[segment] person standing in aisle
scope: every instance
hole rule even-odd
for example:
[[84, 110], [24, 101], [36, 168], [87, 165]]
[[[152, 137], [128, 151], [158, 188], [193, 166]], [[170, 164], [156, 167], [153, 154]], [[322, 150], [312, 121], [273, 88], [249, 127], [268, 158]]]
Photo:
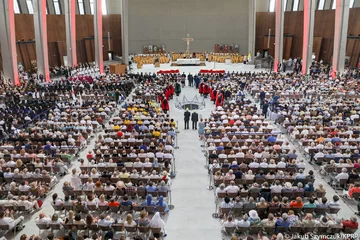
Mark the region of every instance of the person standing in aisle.
[[191, 116], [192, 124], [192, 128], [193, 130], [197, 130], [198, 115], [196, 112], [197, 111], [194, 111]]
[[190, 109], [186, 108], [186, 111], [184, 113], [185, 129], [185, 130], [189, 129], [189, 127], [190, 115], [191, 115], [189, 111], [188, 110]]

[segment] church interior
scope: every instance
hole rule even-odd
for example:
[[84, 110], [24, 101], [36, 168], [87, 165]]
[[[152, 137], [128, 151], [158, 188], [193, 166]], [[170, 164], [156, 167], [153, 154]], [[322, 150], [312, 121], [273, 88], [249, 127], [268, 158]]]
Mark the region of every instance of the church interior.
[[360, 28], [360, 0], [67, 0], [0, 0], [0, 240], [140, 240], [217, 239], [236, 240], [360, 239]]

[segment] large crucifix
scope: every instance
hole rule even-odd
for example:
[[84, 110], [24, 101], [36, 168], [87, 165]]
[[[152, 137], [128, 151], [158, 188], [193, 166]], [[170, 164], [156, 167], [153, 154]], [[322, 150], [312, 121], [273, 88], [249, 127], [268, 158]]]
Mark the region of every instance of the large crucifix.
[[190, 42], [195, 40], [193, 39], [195, 38], [190, 38], [190, 36], [188, 33], [186, 38], [183, 38], [183, 40], [187, 42], [187, 47], [186, 52], [190, 52]]

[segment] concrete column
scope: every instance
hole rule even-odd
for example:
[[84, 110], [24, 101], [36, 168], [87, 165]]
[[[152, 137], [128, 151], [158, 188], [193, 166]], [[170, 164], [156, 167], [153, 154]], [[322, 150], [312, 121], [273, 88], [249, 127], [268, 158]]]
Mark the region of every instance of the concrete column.
[[64, 5], [65, 3], [65, 14], [66, 32], [66, 36], [67, 56], [67, 66], [68, 66], [72, 67], [77, 65], [77, 61], [76, 40], [76, 16], [75, 14], [76, 10], [75, 1], [71, 0], [65, 0]]
[[252, 54], [251, 55], [251, 60], [250, 64], [252, 64], [256, 61], [254, 61], [255, 53], [255, 49], [256, 31], [256, 0], [251, 0], [253, 1], [249, 1], [249, 24], [248, 45], [248, 53]]
[[95, 63], [98, 68], [99, 68], [101, 74], [102, 73], [104, 72], [103, 53], [103, 43], [102, 22], [102, 0], [95, 0], [94, 3], [94, 30], [95, 50]]
[[3, 71], [5, 80], [9, 80], [13, 82], [14, 85], [21, 85], [18, 76], [16, 47], [15, 30], [14, 5], [13, 0], [1, 0], [0, 3], [0, 39], [2, 59], [3, 67]]
[[313, 44], [314, 26], [315, 15], [316, 5], [316, 1], [314, 0], [304, 0], [304, 11], [303, 32], [303, 37], [302, 66], [302, 72], [304, 75], [309, 74], [310, 70], [309, 69], [312, 63]]
[[284, 27], [284, 1], [286, 0], [276, 0], [276, 4], [275, 8], [276, 14], [276, 20], [275, 27], [276, 25], [275, 34], [275, 50], [274, 67], [274, 71], [278, 73], [278, 63], [282, 63], [283, 57], [283, 47]]
[[36, 45], [37, 68], [38, 74], [43, 74], [45, 82], [50, 82], [49, 66], [48, 55], [48, 51], [47, 30], [46, 7], [46, 0], [33, 0], [34, 16], [35, 37]]
[[128, 65], [129, 61], [129, 40], [128, 35], [129, 37], [128, 24], [128, 0], [120, 0], [122, 1], [121, 14], [121, 21], [122, 29], [121, 27], [122, 41], [122, 62], [127, 65]]
[[343, 72], [345, 64], [345, 58], [347, 42], [348, 21], [349, 17], [349, 0], [336, 0], [335, 21], [334, 45], [333, 54], [333, 61], [332, 63], [334, 72]]

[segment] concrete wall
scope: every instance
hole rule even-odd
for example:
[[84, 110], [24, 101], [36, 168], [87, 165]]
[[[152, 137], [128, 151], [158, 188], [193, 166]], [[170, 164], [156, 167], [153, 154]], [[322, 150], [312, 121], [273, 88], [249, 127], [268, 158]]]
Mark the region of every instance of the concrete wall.
[[268, 12], [269, 10], [269, 6], [270, 0], [257, 0], [256, 3], [256, 12]]
[[[107, 6], [108, 14], [121, 14], [122, 7], [121, 6], [121, 0], [107, 0]], [[128, 1], [130, 2], [132, 0]]]
[[248, 24], [249, 20], [248, 11], [248, 0], [145, 0], [129, 0], [129, 53], [142, 53], [144, 45], [159, 45], [164, 44], [168, 52], [184, 52], [186, 49], [186, 43], [182, 40], [188, 32], [194, 40], [190, 45], [191, 51], [214, 51], [214, 45], [217, 44], [239, 45], [240, 53], [247, 53], [248, 47]]

